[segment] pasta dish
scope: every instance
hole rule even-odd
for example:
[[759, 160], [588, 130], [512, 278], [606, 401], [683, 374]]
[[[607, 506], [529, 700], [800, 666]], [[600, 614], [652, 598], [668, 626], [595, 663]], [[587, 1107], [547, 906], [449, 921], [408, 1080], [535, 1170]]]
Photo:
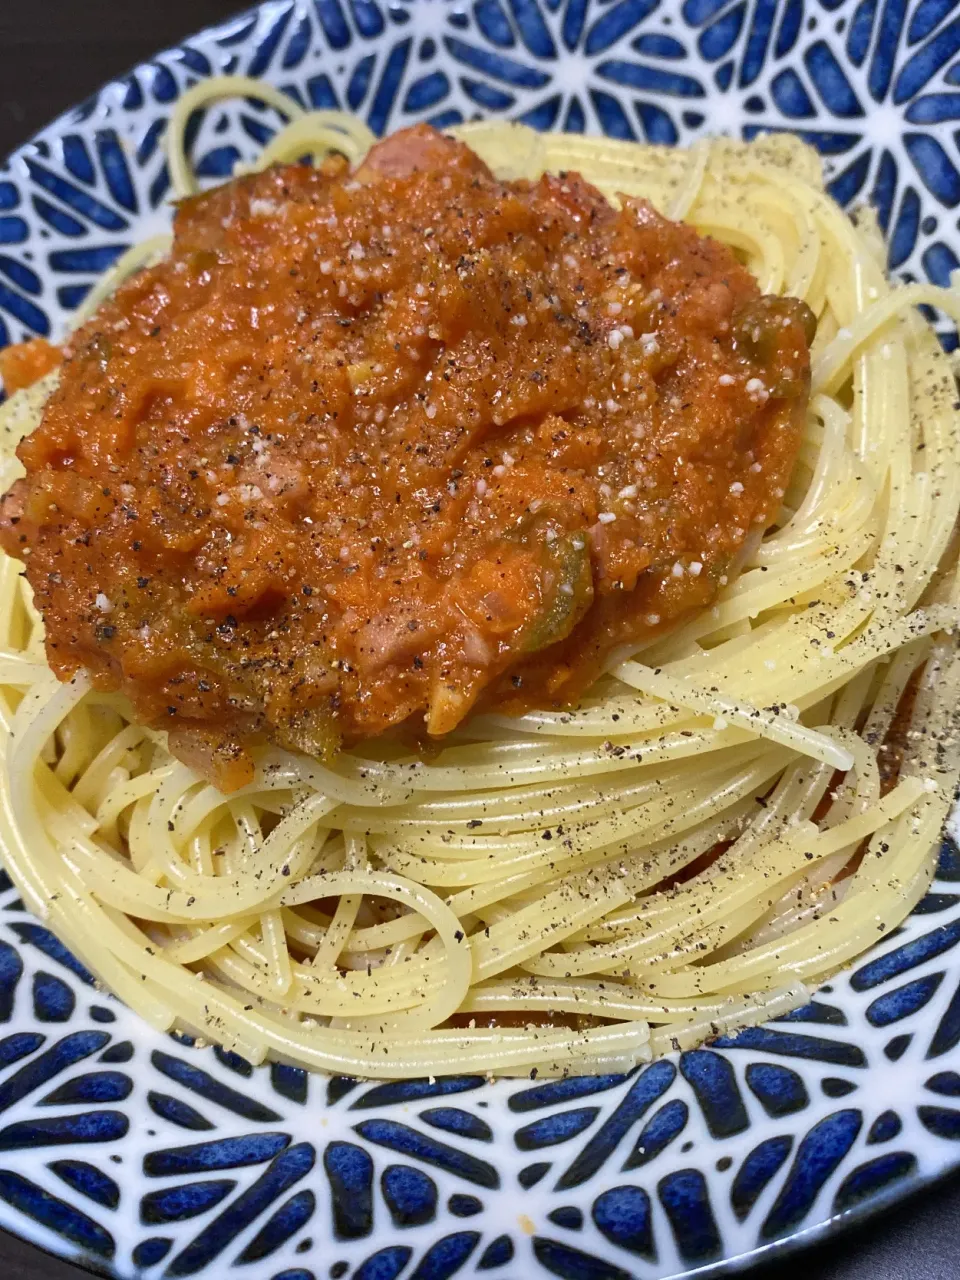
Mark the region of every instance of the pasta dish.
[[[59, 348], [38, 339], [0, 353], [7, 400], [0, 408], [0, 852], [25, 900], [112, 991], [160, 1030], [178, 1026], [243, 1054], [349, 1075], [400, 1078], [467, 1070], [506, 1075], [614, 1071], [781, 1013], [899, 924], [926, 892], [960, 769], [956, 736], [960, 407], [953, 364], [919, 307], [960, 319], [955, 290], [887, 280], [883, 242], [869, 209], [850, 221], [824, 192], [817, 154], [789, 136], [701, 143], [688, 152], [481, 121], [441, 134], [423, 125], [378, 141], [353, 117], [304, 110], [269, 84], [225, 76], [199, 85], [178, 102], [166, 139], [177, 200], [172, 234], [133, 247], [94, 289]], [[265, 100], [289, 119], [252, 168], [201, 192], [184, 141], [192, 112], [236, 94]]]

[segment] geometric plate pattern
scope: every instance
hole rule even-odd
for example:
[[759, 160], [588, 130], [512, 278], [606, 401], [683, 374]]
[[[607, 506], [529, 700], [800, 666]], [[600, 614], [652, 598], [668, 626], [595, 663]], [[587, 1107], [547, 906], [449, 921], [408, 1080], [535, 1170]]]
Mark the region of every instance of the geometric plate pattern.
[[[279, 1065], [255, 1070], [236, 1056], [151, 1032], [107, 994], [24, 908], [0, 873], [0, 1224], [120, 1277], [274, 1280], [433, 1280], [489, 1274], [502, 1280], [657, 1280], [732, 1263], [866, 1213], [960, 1162], [960, 853], [947, 839], [933, 888], [900, 932], [789, 1017], [621, 1076], [488, 1084], [476, 1076], [380, 1084], [314, 1076]], [[846, 207], [873, 202], [888, 236], [892, 271], [945, 284], [960, 262], [960, 16], [957, 0], [414, 0], [272, 0], [153, 59], [57, 121], [0, 167], [0, 345], [35, 333], [58, 336], [95, 279], [126, 247], [169, 224], [169, 181], [159, 140], [173, 102], [197, 80], [220, 71], [265, 77], [305, 104], [352, 109], [380, 134], [424, 118], [441, 126], [484, 115], [677, 145], [717, 131], [748, 138], [763, 130], [794, 130], [821, 150], [833, 194]], [[260, 103], [218, 105], [191, 123], [190, 148], [203, 179], [218, 182], [265, 144], [280, 118]]]

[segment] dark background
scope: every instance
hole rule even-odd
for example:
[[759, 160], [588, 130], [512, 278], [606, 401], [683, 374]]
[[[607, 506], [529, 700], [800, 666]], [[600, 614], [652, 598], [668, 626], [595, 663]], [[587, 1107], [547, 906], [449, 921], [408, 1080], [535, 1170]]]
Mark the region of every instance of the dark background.
[[[0, 156], [4, 155], [63, 110], [86, 97], [102, 83], [190, 33], [248, 7], [233, 0], [18, 0], [0, 0]], [[751, 1273], [755, 1280], [956, 1280], [960, 1275], [960, 1175], [824, 1245]], [[0, 1275], [5, 1280], [81, 1280], [80, 1272], [0, 1232]], [[325, 1280], [325, 1268], [320, 1258], [317, 1278]]]

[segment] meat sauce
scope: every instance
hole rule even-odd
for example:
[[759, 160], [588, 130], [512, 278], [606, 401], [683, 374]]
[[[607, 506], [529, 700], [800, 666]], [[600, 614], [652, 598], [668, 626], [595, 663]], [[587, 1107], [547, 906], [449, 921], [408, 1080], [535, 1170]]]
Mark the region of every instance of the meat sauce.
[[37, 338], [0, 350], [0, 377], [5, 391], [9, 394], [28, 387], [59, 366], [62, 357], [60, 350], [42, 338]]
[[[60, 381], [38, 428], [18, 449], [27, 474], [2, 501], [2, 547], [23, 560], [45, 623], [48, 660], [61, 679], [85, 668], [100, 687], [126, 692], [142, 721], [171, 730], [171, 747], [229, 790], [251, 777], [250, 743], [266, 739], [322, 756], [404, 723], [443, 736], [472, 709], [571, 705], [589, 685], [612, 650], [711, 602], [752, 530], [765, 528], [777, 512], [799, 445], [809, 386], [810, 311], [797, 300], [764, 297], [729, 249], [661, 216], [644, 200], [626, 199], [618, 211], [577, 174], [501, 183], [467, 147], [420, 126], [379, 143], [355, 173], [340, 158], [243, 177], [178, 205], [170, 257], [132, 278], [68, 341]], [[4, 371], [48, 367], [48, 352], [5, 356]]]

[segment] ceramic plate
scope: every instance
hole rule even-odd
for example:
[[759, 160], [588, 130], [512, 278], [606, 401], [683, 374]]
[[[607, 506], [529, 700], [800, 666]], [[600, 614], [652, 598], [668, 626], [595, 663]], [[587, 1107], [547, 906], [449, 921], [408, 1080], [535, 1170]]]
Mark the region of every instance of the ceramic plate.
[[[653, 1280], [738, 1267], [883, 1205], [954, 1166], [960, 1157], [960, 854], [948, 838], [932, 890], [898, 934], [788, 1018], [623, 1076], [487, 1085], [477, 1076], [374, 1085], [277, 1066], [254, 1070], [236, 1056], [152, 1033], [99, 989], [53, 936], [28, 915], [5, 879], [0, 897], [0, 1224], [54, 1251], [132, 1280], [133, 1276], [266, 1280], [429, 1280], [488, 1275], [506, 1280]], [[708, 133], [793, 129], [823, 152], [832, 194], [845, 206], [871, 200], [888, 235], [893, 273], [947, 283], [960, 251], [960, 18], [953, 0], [413, 0], [274, 0], [156, 57], [50, 126], [0, 170], [0, 344], [34, 334], [57, 336], [93, 281], [126, 247], [168, 223], [169, 179], [159, 141], [171, 107], [189, 85], [216, 72], [266, 77], [305, 104], [354, 110], [379, 134], [422, 119], [440, 126], [483, 115], [683, 146]], [[260, 149], [279, 123], [270, 109], [237, 101], [195, 120], [189, 141], [199, 174], [215, 183]]]

